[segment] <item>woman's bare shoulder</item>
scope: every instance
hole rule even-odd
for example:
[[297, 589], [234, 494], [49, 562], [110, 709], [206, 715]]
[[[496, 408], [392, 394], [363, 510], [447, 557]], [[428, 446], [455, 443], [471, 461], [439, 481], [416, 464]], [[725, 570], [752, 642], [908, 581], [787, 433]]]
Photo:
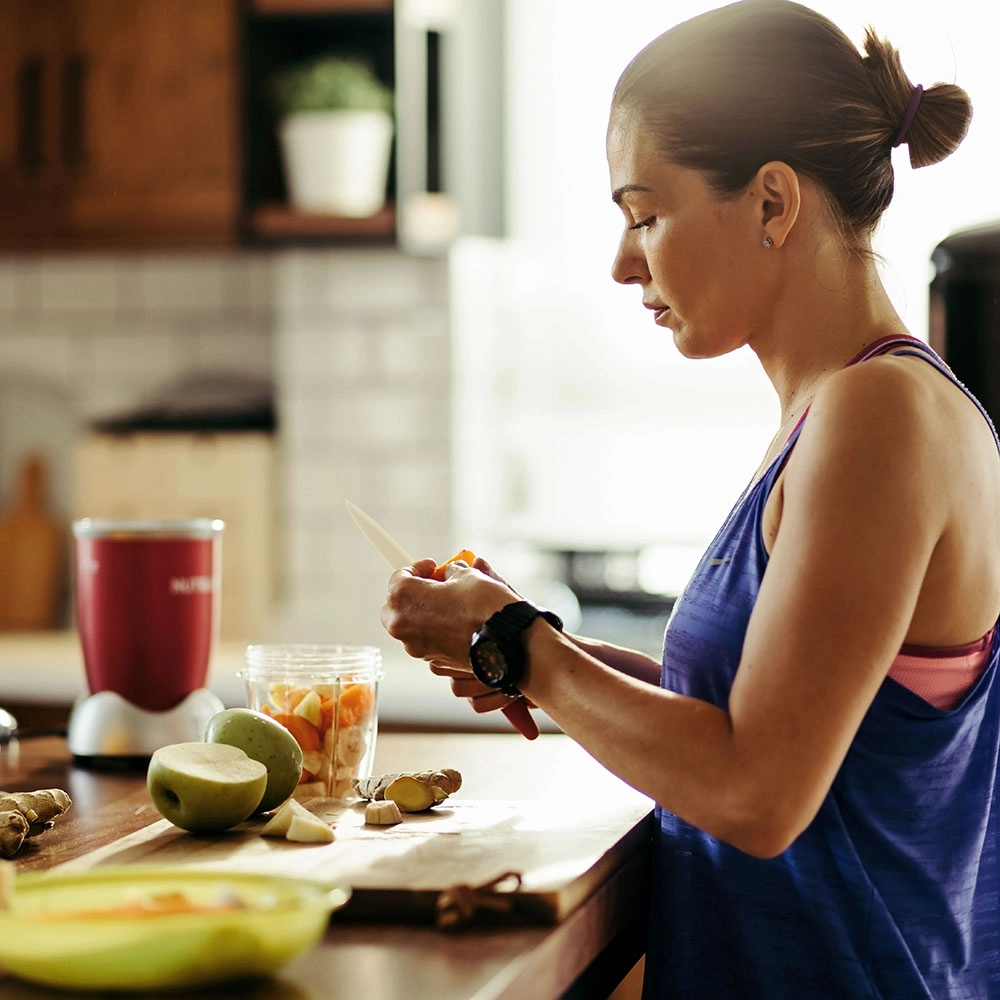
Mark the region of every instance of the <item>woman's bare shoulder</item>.
[[966, 434], [989, 437], [989, 427], [961, 388], [930, 364], [920, 358], [884, 356], [842, 369], [824, 380], [813, 401], [803, 437], [807, 450], [811, 443], [830, 451], [832, 457], [852, 457], [858, 461], [879, 461], [892, 455], [896, 460], [909, 459], [916, 471], [948, 459], [958, 437]]

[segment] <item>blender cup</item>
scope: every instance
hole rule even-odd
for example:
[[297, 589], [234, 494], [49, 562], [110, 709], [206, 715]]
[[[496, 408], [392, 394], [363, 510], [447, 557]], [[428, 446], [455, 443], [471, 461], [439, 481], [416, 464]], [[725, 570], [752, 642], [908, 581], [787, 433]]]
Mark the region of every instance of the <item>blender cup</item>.
[[225, 706], [205, 685], [219, 626], [223, 521], [216, 519], [83, 519], [73, 521], [75, 556], [75, 612], [88, 689], [74, 704], [67, 732], [67, 745], [75, 760], [98, 765], [104, 761], [145, 766], [154, 750], [169, 744], [201, 739], [207, 721]]
[[356, 796], [353, 785], [356, 778], [371, 777], [378, 724], [378, 689], [383, 672], [380, 650], [376, 647], [333, 644], [274, 644], [247, 646], [245, 673], [249, 708], [271, 715], [291, 732], [303, 751], [303, 773], [295, 797], [323, 796], [351, 802]]

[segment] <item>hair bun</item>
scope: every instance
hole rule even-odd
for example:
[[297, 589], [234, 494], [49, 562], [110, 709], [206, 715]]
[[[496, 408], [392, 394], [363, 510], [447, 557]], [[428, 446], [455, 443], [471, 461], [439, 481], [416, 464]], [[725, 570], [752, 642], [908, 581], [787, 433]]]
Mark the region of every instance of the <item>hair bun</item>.
[[894, 147], [904, 143], [908, 146], [910, 165], [916, 168], [939, 162], [955, 151], [967, 134], [972, 114], [971, 100], [965, 90], [955, 84], [937, 83], [926, 89], [911, 82], [902, 67], [898, 51], [886, 40], [878, 37], [870, 27], [866, 31], [864, 44], [865, 60], [879, 97], [886, 110], [886, 144]]

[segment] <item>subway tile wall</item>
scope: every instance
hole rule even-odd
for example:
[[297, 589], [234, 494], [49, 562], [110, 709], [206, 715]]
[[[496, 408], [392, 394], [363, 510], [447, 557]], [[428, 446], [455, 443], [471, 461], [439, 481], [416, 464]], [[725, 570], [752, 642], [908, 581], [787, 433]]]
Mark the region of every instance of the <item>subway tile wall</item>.
[[0, 506], [9, 505], [20, 458], [29, 450], [42, 450], [49, 462], [51, 508], [64, 519], [73, 515], [72, 455], [77, 434], [91, 420], [133, 407], [168, 381], [193, 372], [225, 370], [274, 378], [278, 418], [276, 600], [272, 618], [247, 640], [385, 642], [378, 615], [388, 571], [357, 532], [343, 507], [347, 496], [395, 530], [413, 553], [440, 556], [451, 551], [450, 364], [446, 265], [440, 260], [407, 257], [389, 249], [321, 250], [226, 254], [0, 258]]
[[285, 476], [278, 492], [284, 528], [285, 594], [274, 630], [287, 640], [386, 643], [378, 617], [390, 570], [361, 535], [346, 512], [344, 498], [354, 500], [394, 533], [413, 556], [441, 556], [451, 550], [451, 387], [447, 271], [444, 261], [375, 250], [333, 255], [290, 250], [274, 257], [274, 363]]

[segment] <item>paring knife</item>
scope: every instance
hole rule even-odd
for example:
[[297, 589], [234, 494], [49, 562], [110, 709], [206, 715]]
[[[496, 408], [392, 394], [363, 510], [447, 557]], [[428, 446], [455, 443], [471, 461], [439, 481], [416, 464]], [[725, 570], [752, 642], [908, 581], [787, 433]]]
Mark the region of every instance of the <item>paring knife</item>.
[[[373, 546], [394, 570], [410, 566], [414, 561], [392, 536], [380, 525], [359, 507], [349, 500], [345, 500], [346, 507], [355, 523]], [[501, 710], [514, 727], [529, 740], [535, 739], [540, 733], [524, 698], [519, 698]]]

